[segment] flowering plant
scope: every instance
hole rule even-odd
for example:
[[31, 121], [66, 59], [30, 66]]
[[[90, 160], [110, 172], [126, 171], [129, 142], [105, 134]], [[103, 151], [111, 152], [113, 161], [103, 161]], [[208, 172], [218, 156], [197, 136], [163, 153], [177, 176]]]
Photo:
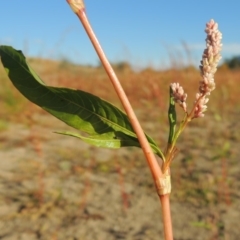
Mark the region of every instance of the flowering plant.
[[[177, 150], [175, 146], [177, 139], [186, 126], [191, 121], [195, 118], [204, 117], [204, 113], [207, 109], [207, 104], [209, 100], [209, 96], [211, 92], [215, 89], [214, 75], [217, 70], [217, 66], [221, 58], [220, 52], [222, 47], [221, 41], [222, 37], [221, 33], [218, 29], [218, 25], [212, 18], [206, 25], [205, 33], [207, 33], [206, 44], [206, 48], [203, 53], [200, 68], [199, 66], [202, 79], [199, 83], [199, 92], [196, 93], [196, 99], [190, 112], [187, 111], [187, 102], [186, 104], [187, 95], [184, 91], [183, 87], [178, 83], [172, 83], [170, 86], [170, 96], [169, 119], [170, 124], [169, 139], [168, 146], [165, 154], [166, 160], [163, 166], [164, 173], [168, 168]], [[185, 117], [181, 123], [178, 131], [175, 131], [176, 123], [176, 115], [174, 103], [176, 103], [183, 109], [185, 113]]]
[[[205, 33], [207, 33], [206, 44], [206, 48], [203, 53], [200, 68], [202, 79], [200, 82], [199, 91], [196, 95], [196, 100], [193, 107], [192, 111], [188, 114], [188, 118], [194, 118], [203, 117], [207, 107], [206, 105], [209, 100], [207, 97], [215, 88], [214, 75], [217, 70], [217, 65], [221, 58], [220, 52], [222, 47], [221, 41], [222, 37], [221, 33], [218, 29], [218, 25], [212, 18], [206, 25]], [[187, 113], [187, 105], [186, 103], [187, 95], [179, 84], [180, 83], [172, 83], [171, 86], [172, 90], [172, 94], [174, 101], [180, 105], [184, 110]]]
[[[84, 91], [47, 86], [30, 67], [21, 51], [18, 51], [8, 46], [0, 46], [0, 52], [1, 60], [10, 79], [16, 88], [28, 99], [59, 119], [72, 127], [87, 134], [81, 135], [77, 133], [65, 132], [59, 133], [79, 138], [88, 143], [99, 147], [112, 148], [117, 148], [129, 146], [141, 147], [145, 155], [154, 180], [158, 195], [162, 205], [163, 215], [163, 222], [165, 239], [169, 240], [173, 239], [170, 210], [169, 197], [171, 190], [170, 170], [170, 165], [177, 152], [176, 142], [180, 134], [191, 120], [195, 118], [203, 117], [207, 107], [208, 97], [215, 87], [214, 76], [218, 62], [221, 59], [220, 52], [222, 46], [221, 41], [222, 35], [218, 29], [218, 24], [211, 20], [206, 26], [206, 48], [203, 54], [200, 68], [202, 79], [200, 82], [199, 91], [196, 95], [196, 99], [190, 112], [187, 111], [187, 95], [179, 83], [172, 83], [170, 86], [170, 101], [168, 114], [169, 122], [169, 136], [166, 150], [162, 152], [153, 139], [144, 133], [124, 91], [121, 86], [92, 29], [85, 12], [85, 7], [82, 0], [67, 0], [73, 11], [78, 16], [84, 27], [119, 97], [126, 112], [126, 114], [116, 107], [100, 98]], [[175, 108], [175, 102], [185, 111], [185, 117], [176, 131], [176, 124], [177, 116]], [[163, 162], [161, 167], [156, 159], [155, 155], [159, 156]]]

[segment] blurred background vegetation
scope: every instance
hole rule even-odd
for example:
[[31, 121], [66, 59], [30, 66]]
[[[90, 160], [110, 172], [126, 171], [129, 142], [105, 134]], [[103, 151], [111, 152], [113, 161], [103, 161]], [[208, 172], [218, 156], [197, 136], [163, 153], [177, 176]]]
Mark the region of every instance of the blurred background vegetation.
[[[151, 177], [142, 153], [140, 149], [103, 150], [88, 146], [76, 139], [56, 135], [51, 132], [68, 128], [50, 115], [28, 101], [13, 87], [1, 64], [0, 69], [0, 148], [1, 163], [0, 178], [1, 190], [0, 203], [4, 210], [0, 214], [2, 231], [14, 232], [19, 235], [29, 233], [28, 227], [30, 219], [35, 219], [35, 235], [43, 238], [28, 237], [28, 239], [79, 239], [77, 238], [68, 238], [64, 235], [69, 227], [66, 223], [66, 217], [71, 226], [83, 226], [78, 229], [90, 229], [83, 239], [95, 239], [88, 236], [92, 228], [92, 221], [104, 222], [110, 219], [123, 223], [123, 227], [132, 225], [134, 221], [125, 218], [139, 200], [146, 202], [142, 196], [154, 198], [151, 209], [159, 209]], [[183, 133], [178, 143], [179, 153], [172, 165], [172, 175], [173, 191], [171, 196], [174, 212], [173, 219], [176, 236], [182, 236], [182, 223], [188, 224], [187, 239], [193, 239], [196, 230], [201, 239], [225, 239], [224, 235], [237, 236], [238, 227], [234, 227], [239, 217], [237, 207], [239, 203], [240, 182], [239, 155], [240, 103], [239, 96], [240, 72], [239, 57], [235, 57], [223, 61], [215, 76], [216, 88], [211, 94], [206, 116], [200, 119], [195, 119]], [[145, 131], [156, 140], [163, 150], [165, 146], [168, 133], [168, 123], [167, 116], [170, 82], [180, 82], [188, 96], [188, 111], [192, 107], [200, 78], [199, 70], [195, 66], [174, 67], [164, 70], [155, 70], [150, 67], [135, 71], [128, 62], [112, 63], [115, 70]], [[48, 85], [75, 88], [90, 92], [111, 102], [121, 108], [120, 103], [101, 64], [96, 67], [77, 65], [66, 59], [55, 61], [48, 59], [28, 58], [29, 64]], [[103, 196], [106, 187], [112, 188], [112, 184], [118, 184], [119, 201], [113, 198], [109, 189], [106, 205], [100, 198], [96, 201], [95, 197]], [[148, 220], [154, 216], [136, 208], [136, 215], [139, 222], [143, 221], [142, 230]], [[105, 178], [106, 182], [99, 187], [93, 176]], [[191, 220], [183, 213], [184, 209], [191, 209]], [[183, 116], [183, 112], [177, 106], [178, 122]], [[153, 238], [149, 238], [143, 234], [138, 239], [156, 239], [156, 231]], [[151, 228], [160, 232], [158, 224]], [[24, 155], [19, 154], [19, 149], [25, 150]], [[107, 239], [118, 239], [117, 236], [111, 238], [108, 234]], [[105, 232], [104, 228], [99, 227], [99, 232]], [[94, 204], [103, 204], [97, 208]], [[133, 188], [126, 188], [130, 183]], [[115, 209], [121, 205], [120, 211]], [[60, 218], [56, 212], [61, 212]], [[231, 218], [225, 218], [227, 213]], [[52, 238], [47, 238], [51, 232]], [[83, 218], [87, 220], [82, 224]], [[126, 236], [131, 233], [126, 231]], [[17, 227], [18, 231], [12, 231]], [[182, 221], [177, 221], [183, 217]]]

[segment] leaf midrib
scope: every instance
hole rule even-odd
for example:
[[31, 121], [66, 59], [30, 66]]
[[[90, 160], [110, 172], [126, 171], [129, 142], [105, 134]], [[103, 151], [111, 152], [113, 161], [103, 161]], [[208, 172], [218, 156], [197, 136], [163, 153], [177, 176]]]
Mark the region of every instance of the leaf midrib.
[[[70, 100], [61, 96], [61, 98], [65, 100], [70, 102], [72, 104], [76, 106], [85, 110], [101, 119], [102, 121], [107, 123], [110, 128], [109, 124], [110, 124], [117, 127], [127, 134], [127, 132], [129, 136], [136, 137], [136, 135], [134, 132], [115, 123], [102, 116], [91, 111], [90, 111], [82, 106], [79, 106], [77, 103], [73, 102]], [[18, 65], [24, 69], [30, 76], [31, 77], [35, 78], [31, 73], [28, 65], [25, 58], [24, 66], [22, 63], [21, 58], [24, 58], [24, 55], [21, 56], [20, 61], [16, 61], [15, 58], [13, 58], [12, 54], [7, 54], [9, 53], [3, 50], [5, 54], [9, 56], [12, 60], [13, 61]], [[48, 88], [49, 86], [41, 84], [38, 80], [37, 80], [38, 83], [44, 87], [50, 92], [55, 95], [57, 95], [53, 92]], [[42, 82], [43, 82], [40, 78], [38, 75], [39, 80]], [[22, 52], [20, 53], [19, 51], [16, 53], [21, 54], [22, 54]], [[62, 88], [55, 87], [54, 88], [60, 89]], [[77, 91], [78, 90], [72, 89], [73, 91]], [[25, 86], [21, 85], [22, 87], [26, 88]], [[112, 130], [116, 131], [115, 129]], [[25, 67], [26, 65], [27, 67], [27, 68]]]

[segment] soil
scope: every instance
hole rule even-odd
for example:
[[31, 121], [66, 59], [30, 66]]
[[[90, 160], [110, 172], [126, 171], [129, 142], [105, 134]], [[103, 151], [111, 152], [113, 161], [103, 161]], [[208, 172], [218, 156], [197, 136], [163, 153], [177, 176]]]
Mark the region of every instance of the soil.
[[[160, 204], [154, 188], [149, 170], [140, 149], [134, 148], [125, 148], [117, 150], [100, 149], [88, 145], [77, 139], [52, 133], [53, 131], [67, 129], [65, 125], [48, 114], [35, 114], [33, 124], [15, 123], [10, 123], [0, 133], [0, 239], [7, 240], [33, 240], [37, 239], [48, 240], [106, 240], [128, 239], [137, 240], [148, 240], [163, 239], [163, 230]], [[172, 166], [172, 180], [173, 188], [171, 196], [171, 209], [175, 240], [206, 240], [221, 239], [230, 240], [239, 239], [240, 199], [239, 136], [240, 123], [233, 120], [239, 118], [239, 114], [230, 119], [215, 121], [209, 118], [203, 119], [187, 128], [178, 145], [180, 152]], [[155, 134], [154, 127], [149, 123], [145, 123], [151, 136]]]

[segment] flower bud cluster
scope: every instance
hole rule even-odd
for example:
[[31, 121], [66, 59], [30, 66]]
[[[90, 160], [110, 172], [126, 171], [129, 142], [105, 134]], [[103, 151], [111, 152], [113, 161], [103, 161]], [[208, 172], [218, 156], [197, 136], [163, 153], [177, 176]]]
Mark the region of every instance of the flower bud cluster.
[[[217, 65], [221, 58], [220, 52], [222, 47], [221, 41], [222, 37], [222, 33], [218, 29], [218, 25], [212, 18], [206, 25], [205, 33], [207, 33], [206, 44], [206, 48], [203, 53], [200, 68], [202, 79], [199, 84], [199, 91], [196, 95], [196, 99], [194, 105], [194, 107], [190, 115], [193, 118], [204, 117], [204, 112], [207, 108], [207, 102], [210, 100], [206, 96], [210, 95], [211, 91], [215, 89], [214, 75], [217, 69]], [[186, 102], [187, 95], [179, 84], [180, 83], [172, 83], [171, 85], [172, 93], [173, 98], [174, 96], [174, 101], [180, 105], [184, 110], [186, 112], [187, 105]]]
[[188, 94], [184, 93], [183, 87], [180, 86], [179, 83], [173, 83], [170, 85], [172, 90], [172, 95], [174, 99], [174, 101], [180, 105], [184, 110], [186, 113], [187, 109], [187, 107], [186, 103], [187, 95]]
[[202, 58], [201, 64], [199, 68], [201, 73], [202, 79], [200, 82], [199, 87], [199, 93], [196, 94], [196, 99], [195, 104], [197, 103], [194, 110], [194, 118], [200, 117], [204, 116], [203, 112], [207, 109], [206, 103], [207, 103], [209, 99], [205, 97], [210, 94], [215, 88], [214, 75], [217, 69], [217, 65], [221, 58], [220, 52], [222, 47], [221, 41], [222, 37], [222, 33], [218, 30], [218, 25], [212, 18], [206, 25], [205, 33], [206, 32], [207, 33], [206, 44], [206, 48], [203, 53]]
[[222, 47], [221, 41], [222, 37], [221, 33], [218, 29], [218, 25], [212, 18], [206, 25], [205, 33], [206, 32], [207, 33], [206, 44], [206, 48], [203, 53], [200, 68], [202, 79], [200, 82], [199, 91], [201, 93], [204, 95], [208, 93], [209, 93], [215, 89], [214, 75], [217, 69], [217, 65], [221, 58], [220, 52]]
[[206, 111], [207, 107], [206, 105], [209, 100], [209, 98], [206, 98], [206, 95], [202, 95], [199, 93], [197, 93], [196, 96], [197, 101], [196, 99], [197, 104], [195, 105], [194, 112], [194, 117], [192, 118], [204, 117], [204, 112]]

